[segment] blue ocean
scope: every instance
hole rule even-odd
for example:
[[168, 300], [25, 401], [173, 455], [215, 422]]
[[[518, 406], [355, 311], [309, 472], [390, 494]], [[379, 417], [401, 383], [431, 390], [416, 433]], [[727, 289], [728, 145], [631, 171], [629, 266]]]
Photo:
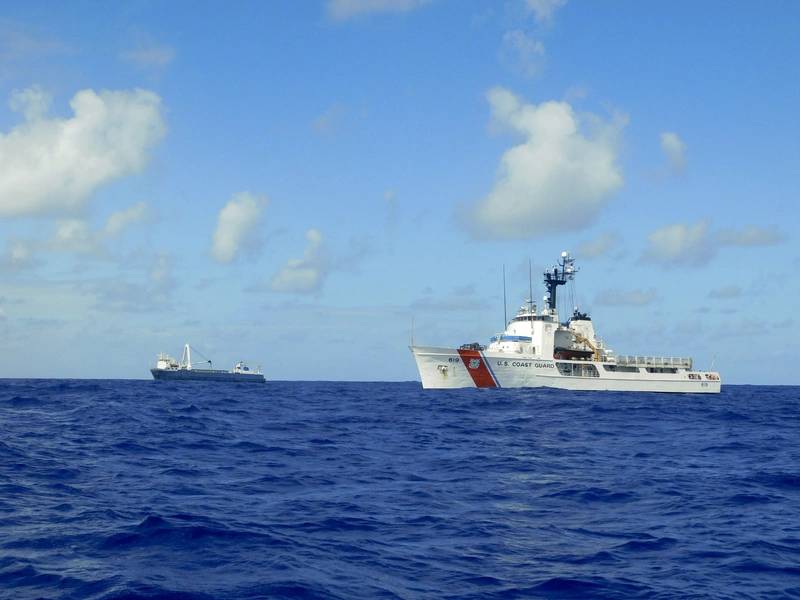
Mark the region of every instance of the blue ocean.
[[0, 597], [70, 599], [436, 598], [459, 599], [571, 598], [800, 598], [800, 387], [727, 386], [719, 396], [569, 392], [558, 390], [485, 390], [423, 391], [417, 383], [268, 382], [264, 385], [136, 381], [4, 380], [0, 384]]

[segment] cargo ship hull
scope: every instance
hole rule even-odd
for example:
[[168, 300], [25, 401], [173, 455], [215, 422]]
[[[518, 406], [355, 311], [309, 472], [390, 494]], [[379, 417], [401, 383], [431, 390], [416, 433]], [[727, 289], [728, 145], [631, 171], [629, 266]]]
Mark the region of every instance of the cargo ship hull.
[[149, 370], [155, 380], [170, 381], [209, 381], [232, 382], [265, 383], [265, 378], [263, 374], [253, 373], [236, 373], [220, 370], [198, 369], [182, 369], [174, 370], [153, 368]]

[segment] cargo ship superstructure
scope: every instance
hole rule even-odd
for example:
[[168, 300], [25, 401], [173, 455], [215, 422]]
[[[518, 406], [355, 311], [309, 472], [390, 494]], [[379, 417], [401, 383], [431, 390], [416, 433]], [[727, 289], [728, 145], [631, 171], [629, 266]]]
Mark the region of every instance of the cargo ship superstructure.
[[156, 366], [150, 370], [154, 380], [186, 381], [191, 380], [237, 382], [265, 383], [265, 378], [260, 369], [251, 370], [244, 361], [237, 362], [232, 370], [214, 369], [212, 361], [207, 359], [201, 362], [192, 362], [192, 347], [187, 343], [184, 347], [180, 362], [165, 353], [160, 353], [157, 357]]
[[557, 265], [543, 274], [547, 292], [543, 308], [539, 310], [531, 298], [507, 324], [505, 331], [491, 338], [488, 344], [470, 343], [454, 348], [411, 345], [410, 349], [415, 359], [423, 388], [447, 388], [548, 387], [575, 390], [597, 390], [693, 393], [720, 393], [721, 381], [719, 373], [694, 369], [692, 357], [678, 357], [618, 355], [597, 336], [591, 316], [575, 308], [568, 320], [561, 322], [557, 310], [557, 289], [576, 277], [575, 259], [563, 251]]

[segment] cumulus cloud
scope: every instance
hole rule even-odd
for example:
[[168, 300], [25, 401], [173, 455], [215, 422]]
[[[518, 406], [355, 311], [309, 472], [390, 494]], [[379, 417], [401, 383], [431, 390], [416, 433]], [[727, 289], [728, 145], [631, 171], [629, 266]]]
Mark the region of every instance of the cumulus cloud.
[[655, 289], [640, 290], [638, 289], [625, 291], [625, 290], [610, 289], [599, 292], [595, 300], [597, 304], [612, 306], [645, 306], [651, 304], [658, 299], [658, 295]]
[[376, 13], [398, 13], [407, 12], [416, 9], [426, 4], [431, 0], [328, 0], [327, 5], [327, 12], [330, 17], [335, 20], [341, 21]]
[[504, 34], [500, 55], [502, 60], [513, 69], [527, 77], [533, 77], [539, 74], [544, 65], [545, 55], [545, 48], [542, 42], [520, 30], [512, 30]]
[[241, 255], [242, 250], [248, 247], [252, 249], [257, 245], [257, 238], [256, 233], [258, 224], [267, 201], [266, 197], [258, 197], [248, 192], [242, 192], [233, 196], [225, 206], [219, 212], [216, 230], [213, 235], [211, 253], [215, 260], [221, 263], [229, 263]]
[[551, 23], [555, 12], [566, 4], [568, 0], [525, 0], [527, 9], [534, 14], [536, 21], [541, 24], [547, 24]]
[[132, 225], [140, 222], [146, 219], [149, 213], [149, 208], [145, 202], [140, 202], [121, 211], [113, 213], [109, 216], [104, 226], [103, 233], [108, 237], [113, 237], [118, 235]]
[[66, 213], [80, 209], [100, 186], [143, 169], [149, 158], [148, 152], [164, 135], [165, 127], [161, 116], [160, 97], [146, 90], [96, 92], [88, 89], [76, 93], [70, 103], [74, 115], [69, 118], [47, 118], [44, 112], [50, 99], [38, 87], [13, 93], [10, 104], [12, 108], [24, 115], [25, 121], [4, 134], [0, 133], [0, 216], [31, 216], [52, 213]]
[[33, 86], [23, 90], [14, 90], [11, 94], [9, 101], [9, 106], [14, 112], [18, 112], [22, 114], [26, 120], [31, 121], [42, 118], [47, 112], [52, 101], [52, 96], [39, 86]]
[[81, 254], [92, 254], [99, 257], [108, 255], [107, 243], [123, 234], [130, 226], [145, 219], [149, 211], [146, 203], [141, 202], [111, 214], [102, 228], [93, 229], [87, 220], [75, 218], [60, 219], [55, 221], [53, 232], [49, 237], [32, 240], [14, 240], [9, 243], [4, 253], [0, 258], [0, 263], [4, 268], [16, 270], [31, 267], [40, 263], [35, 257], [45, 252], [65, 252]]
[[591, 259], [598, 258], [606, 254], [616, 247], [619, 243], [620, 239], [618, 235], [613, 233], [605, 233], [594, 239], [585, 241], [578, 246], [576, 253], [578, 257], [585, 259]]
[[648, 239], [648, 245], [642, 257], [643, 262], [652, 262], [667, 265], [699, 266], [708, 263], [717, 251], [708, 234], [708, 224], [705, 220], [694, 224], [673, 224], [662, 227], [649, 234]]
[[617, 162], [618, 139], [627, 121], [620, 115], [608, 122], [592, 115], [580, 119], [568, 103], [551, 101], [536, 105], [524, 103], [510, 91], [498, 87], [489, 91], [488, 97], [495, 123], [523, 136], [525, 141], [503, 153], [494, 189], [482, 200], [467, 210], [465, 222], [475, 237], [501, 239], [524, 239], [547, 234], [580, 229], [591, 223], [610, 198], [623, 185], [623, 177]]
[[328, 270], [326, 262], [321, 252], [323, 238], [321, 233], [315, 229], [309, 229], [306, 233], [307, 245], [303, 258], [297, 258], [289, 259], [288, 263], [271, 279], [270, 286], [271, 291], [290, 293], [312, 293], [318, 291], [321, 287]]
[[660, 137], [661, 147], [667, 158], [672, 171], [677, 174], [683, 172], [686, 164], [685, 155], [685, 151], [686, 147], [684, 143], [676, 133], [672, 132], [663, 132]]
[[120, 236], [131, 226], [142, 221], [147, 217], [149, 209], [146, 203], [140, 202], [127, 208], [111, 214], [102, 228], [98, 230], [93, 230], [88, 222], [82, 219], [62, 219], [57, 221], [55, 231], [48, 245], [48, 249], [81, 253], [90, 253], [101, 254], [105, 253], [105, 243]]
[[671, 224], [658, 229], [649, 234], [647, 247], [641, 257], [641, 261], [655, 263], [665, 266], [685, 266], [696, 267], [705, 265], [713, 258], [721, 248], [728, 246], [762, 246], [778, 244], [786, 238], [776, 227], [747, 226], [742, 229], [724, 229], [715, 233], [709, 231], [708, 221], [701, 221], [693, 224]]

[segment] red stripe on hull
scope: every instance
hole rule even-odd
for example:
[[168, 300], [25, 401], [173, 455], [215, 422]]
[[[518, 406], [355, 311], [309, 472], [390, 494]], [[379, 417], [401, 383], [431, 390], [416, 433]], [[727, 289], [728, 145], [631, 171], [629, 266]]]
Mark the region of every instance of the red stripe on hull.
[[458, 352], [464, 365], [476, 386], [480, 388], [495, 388], [497, 386], [480, 352], [473, 350], [458, 349]]

